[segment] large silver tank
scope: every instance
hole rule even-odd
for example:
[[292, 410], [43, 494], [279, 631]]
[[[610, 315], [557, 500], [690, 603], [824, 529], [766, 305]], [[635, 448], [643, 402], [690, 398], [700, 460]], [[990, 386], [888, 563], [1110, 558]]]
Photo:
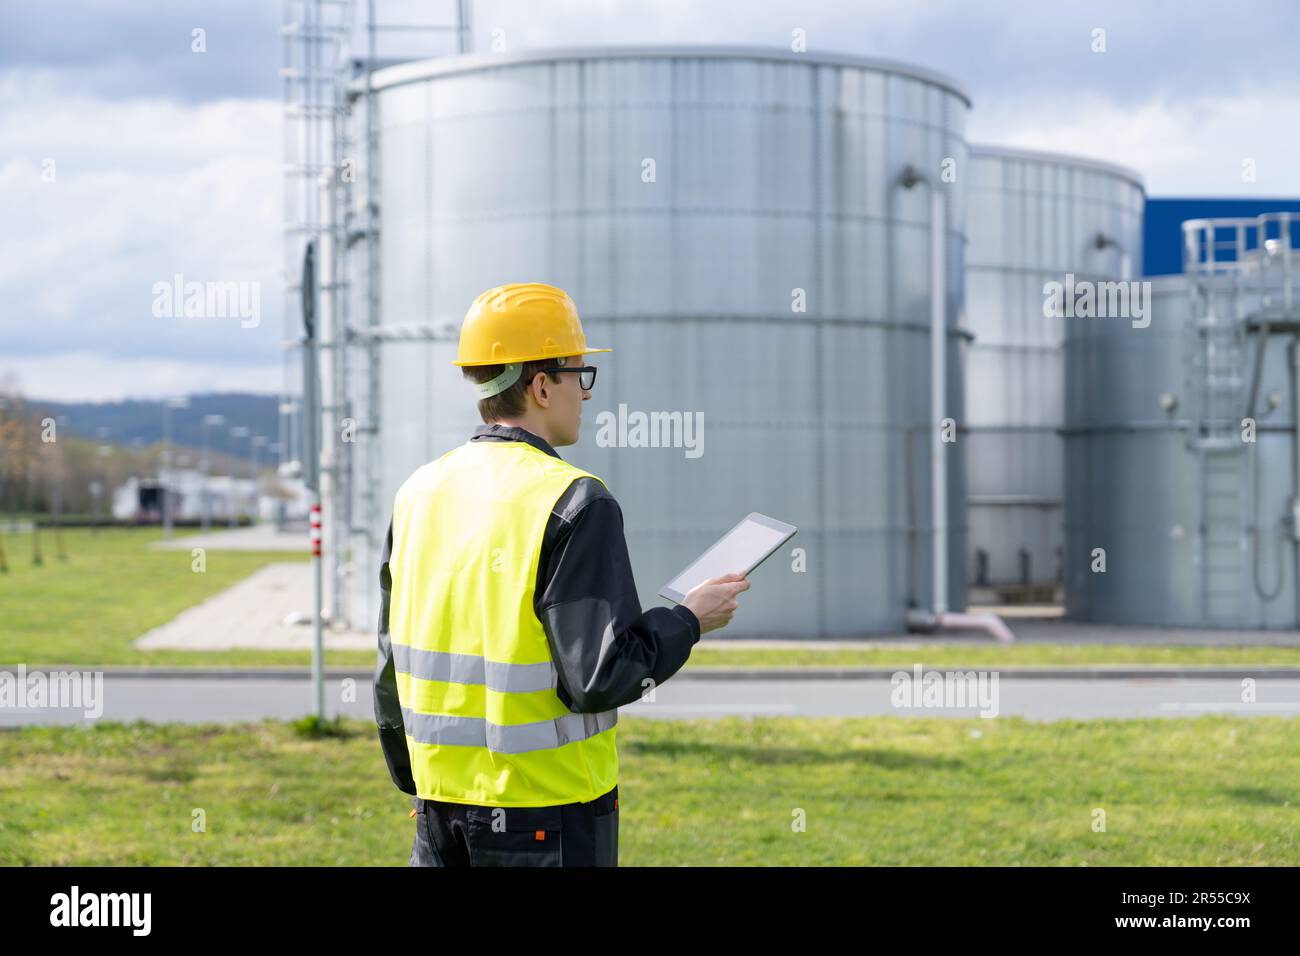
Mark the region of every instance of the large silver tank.
[[1064, 452], [1060, 431], [1063, 421], [1065, 318], [1043, 316], [1044, 285], [1072, 273], [1079, 279], [1102, 281], [1140, 273], [1143, 186], [1137, 175], [1120, 167], [1065, 155], [972, 145], [969, 159], [966, 301], [968, 327], [975, 336], [966, 355], [966, 402], [969, 533], [967, 567], [972, 585], [992, 587], [1005, 594], [1028, 588], [1048, 596], [1062, 579]]
[[[761, 49], [700, 47], [582, 50], [452, 58], [395, 67], [374, 74], [379, 141], [380, 299], [384, 327], [432, 323], [444, 330], [435, 340], [385, 341], [379, 348], [378, 514], [371, 516], [366, 548], [382, 533], [395, 488], [417, 467], [467, 440], [478, 420], [471, 391], [453, 362], [459, 320], [476, 294], [504, 282], [543, 281], [568, 289], [579, 307], [590, 343], [616, 350], [590, 359], [601, 368], [578, 446], [559, 449], [563, 457], [603, 477], [620, 502], [642, 604], [656, 604], [658, 588], [750, 510], [798, 525], [798, 535], [758, 571], [726, 636], [847, 634], [901, 630], [908, 601], [930, 607], [928, 194], [925, 186], [904, 190], [897, 183], [908, 164], [938, 181], [945, 158], [964, 168], [967, 97], [944, 78], [900, 64]], [[689, 457], [684, 447], [599, 447], [598, 415], [628, 411], [702, 414], [703, 454]], [[963, 298], [963, 177], [947, 185], [948, 415], [962, 421], [957, 321]], [[964, 608], [963, 469], [956, 453], [949, 468], [949, 607]], [[374, 551], [357, 553], [355, 620], [369, 626], [375, 613]]]
[[[1151, 326], [1135, 329], [1128, 320], [1067, 318], [1066, 535], [1066, 606], [1069, 617], [1107, 623], [1201, 627], [1294, 628], [1299, 620], [1291, 504], [1295, 489], [1295, 396], [1289, 336], [1271, 336], [1260, 360], [1256, 442], [1241, 442], [1259, 338], [1234, 331], [1236, 320], [1255, 310], [1247, 296], [1234, 305], [1234, 277], [1224, 274], [1205, 283], [1224, 333], [1212, 343], [1220, 369], [1205, 370], [1205, 339], [1197, 336], [1197, 322], [1204, 326], [1206, 296], [1197, 304], [1185, 276], [1152, 279]], [[1105, 571], [1096, 563], [1095, 548], [1105, 551]]]

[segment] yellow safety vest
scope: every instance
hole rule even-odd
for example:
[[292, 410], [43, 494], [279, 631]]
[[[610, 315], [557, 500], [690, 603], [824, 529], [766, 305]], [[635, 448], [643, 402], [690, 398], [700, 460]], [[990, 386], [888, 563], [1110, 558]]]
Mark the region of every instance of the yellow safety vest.
[[398, 691], [415, 784], [421, 798], [484, 806], [546, 806], [593, 800], [617, 784], [616, 709], [597, 714], [572, 713], [556, 695], [557, 671], [534, 601], [541, 546], [552, 507], [574, 479], [590, 474], [524, 442], [470, 441], [417, 470], [397, 492], [394, 505], [389, 629]]

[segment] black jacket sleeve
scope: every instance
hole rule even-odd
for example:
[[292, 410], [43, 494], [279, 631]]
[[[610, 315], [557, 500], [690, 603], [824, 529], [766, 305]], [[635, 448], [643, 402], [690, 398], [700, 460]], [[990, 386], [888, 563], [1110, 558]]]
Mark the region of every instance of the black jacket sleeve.
[[590, 713], [608, 710], [637, 701], [648, 688], [662, 684], [680, 669], [701, 637], [698, 618], [686, 607], [654, 607], [642, 614], [635, 586], [618, 503], [601, 483], [581, 477], [582, 488], [562, 499], [570, 502], [557, 540], [542, 570], [536, 609], [545, 630], [558, 671], [557, 693], [572, 712]]
[[389, 628], [389, 611], [391, 595], [391, 575], [389, 565], [392, 549], [392, 525], [390, 520], [381, 557], [380, 580], [381, 596], [378, 632], [378, 657], [374, 680], [374, 708], [381, 746], [394, 784], [405, 793], [415, 795], [417, 791], [412, 772], [395, 676], [395, 665], [391, 646]]

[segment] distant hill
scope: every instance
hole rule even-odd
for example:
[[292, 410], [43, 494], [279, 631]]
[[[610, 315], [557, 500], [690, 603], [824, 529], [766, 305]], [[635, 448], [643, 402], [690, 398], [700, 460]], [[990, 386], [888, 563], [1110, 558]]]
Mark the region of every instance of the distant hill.
[[[229, 427], [246, 426], [255, 435], [265, 436], [269, 442], [277, 442], [279, 433], [278, 397], [245, 393], [212, 393], [188, 396], [188, 407], [172, 410], [171, 435], [175, 445], [199, 449], [203, 442], [201, 422], [205, 415], [218, 414], [225, 417], [225, 427], [207, 429], [213, 450], [246, 458], [250, 457], [248, 438], [239, 439], [231, 448]], [[47, 411], [60, 420], [59, 430], [82, 438], [99, 439], [101, 428], [106, 429], [103, 439], [112, 444], [130, 445], [136, 438], [146, 446], [163, 441], [163, 401], [133, 400], [103, 403], [46, 401], [39, 399], [27, 399], [29, 406]], [[261, 460], [268, 461], [265, 451]]]

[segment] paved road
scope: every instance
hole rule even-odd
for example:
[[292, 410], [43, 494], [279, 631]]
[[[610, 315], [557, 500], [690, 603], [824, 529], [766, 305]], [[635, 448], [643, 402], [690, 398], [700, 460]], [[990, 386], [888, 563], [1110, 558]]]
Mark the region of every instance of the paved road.
[[[1242, 703], [1240, 678], [1196, 679], [1120, 679], [1094, 680], [1002, 677], [986, 706], [942, 707], [920, 706], [895, 707], [891, 702], [892, 683], [886, 678], [825, 680], [769, 679], [720, 680], [696, 678], [671, 681], [658, 689], [654, 702], [638, 702], [620, 710], [626, 716], [671, 719], [735, 716], [862, 716], [885, 715], [934, 717], [1023, 716], [1031, 719], [1177, 717], [1214, 713], [1245, 715], [1300, 716], [1300, 678], [1258, 679], [1254, 703]], [[105, 674], [100, 702], [103, 719], [196, 722], [295, 718], [311, 712], [310, 681], [283, 677], [158, 679]], [[368, 680], [358, 678], [349, 686], [332, 677], [326, 685], [327, 711], [367, 719], [373, 714]], [[0, 706], [0, 725], [90, 723], [86, 706], [37, 710]]]

